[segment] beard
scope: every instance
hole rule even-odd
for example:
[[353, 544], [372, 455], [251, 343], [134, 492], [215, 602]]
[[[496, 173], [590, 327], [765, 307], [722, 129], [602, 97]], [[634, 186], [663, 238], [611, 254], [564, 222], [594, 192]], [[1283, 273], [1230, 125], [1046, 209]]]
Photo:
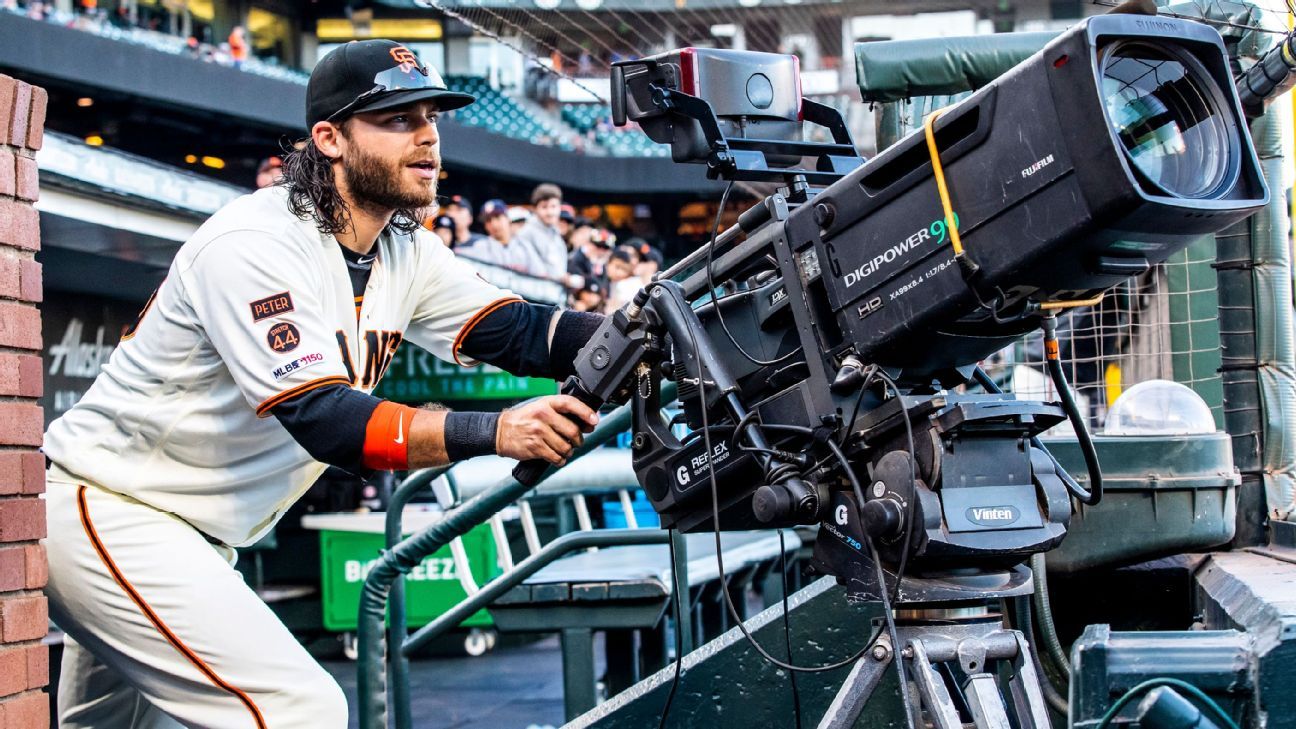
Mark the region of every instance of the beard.
[[342, 166], [343, 177], [347, 188], [356, 204], [364, 208], [374, 210], [414, 210], [431, 206], [436, 200], [437, 177], [433, 177], [429, 184], [409, 183], [404, 174], [407, 164], [427, 158], [423, 157], [393, 163], [363, 151], [357, 146], [353, 146]]

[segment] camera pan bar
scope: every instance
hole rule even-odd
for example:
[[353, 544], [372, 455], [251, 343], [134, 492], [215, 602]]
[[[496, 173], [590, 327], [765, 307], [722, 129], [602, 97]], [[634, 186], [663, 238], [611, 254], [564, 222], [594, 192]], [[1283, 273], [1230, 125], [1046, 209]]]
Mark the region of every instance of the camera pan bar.
[[[713, 257], [709, 276], [706, 267], [693, 272], [680, 282], [685, 298], [691, 301], [709, 290], [711, 281], [722, 281], [728, 279], [733, 271], [748, 265], [765, 251], [772, 248], [775, 236], [781, 232], [781, 227], [771, 226], [748, 238], [733, 248], [718, 256]], [[705, 247], [699, 249], [705, 257]]]
[[[781, 195], [773, 195], [740, 214], [736, 224], [723, 231], [710, 246], [715, 250], [722, 248], [744, 233], [749, 234], [759, 228], [771, 219], [785, 219], [788, 214], [787, 200]], [[656, 279], [671, 279], [703, 262], [707, 254], [707, 245], [698, 248], [669, 268], [659, 273]]]

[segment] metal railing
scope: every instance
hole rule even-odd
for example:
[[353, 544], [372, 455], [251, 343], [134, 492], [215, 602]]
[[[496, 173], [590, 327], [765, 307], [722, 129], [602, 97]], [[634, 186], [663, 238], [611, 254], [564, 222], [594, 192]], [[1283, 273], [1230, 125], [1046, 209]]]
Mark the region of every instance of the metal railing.
[[[457, 623], [549, 563], [573, 551], [599, 546], [664, 543], [669, 539], [668, 532], [648, 529], [630, 529], [588, 533], [578, 532], [559, 538], [489, 583], [458, 606], [411, 637], [407, 635], [403, 583], [402, 577], [429, 555], [486, 521], [532, 489], [509, 477], [460, 506], [446, 512], [445, 519], [400, 542], [403, 506], [412, 496], [448, 470], [448, 466], [421, 471], [405, 481], [393, 495], [387, 511], [386, 532], [388, 547], [367, 575], [360, 598], [357, 634], [358, 649], [357, 676], [358, 708], [361, 729], [387, 729], [387, 665], [390, 661], [393, 678], [392, 694], [397, 729], [408, 729], [411, 725], [407, 653]], [[629, 426], [631, 415], [629, 406], [622, 406], [603, 418], [601, 422], [568, 459], [569, 463], [610, 441]], [[661, 395], [663, 403], [675, 399], [675, 383], [663, 383]], [[384, 636], [383, 622], [389, 599], [392, 603], [389, 625]], [[540, 485], [557, 470], [550, 466], [539, 481]], [[447, 616], [452, 614], [458, 617], [452, 622]]]

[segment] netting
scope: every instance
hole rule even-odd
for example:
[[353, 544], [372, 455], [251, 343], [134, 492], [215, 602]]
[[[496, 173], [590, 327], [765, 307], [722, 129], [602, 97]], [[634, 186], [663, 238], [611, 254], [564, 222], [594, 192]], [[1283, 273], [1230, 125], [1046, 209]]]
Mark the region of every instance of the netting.
[[[1110, 405], [1123, 391], [1138, 383], [1157, 378], [1185, 383], [1203, 397], [1218, 422], [1222, 423], [1222, 392], [1218, 370], [1220, 363], [1213, 243], [1206, 238], [1143, 275], [1130, 279], [1109, 291], [1098, 305], [1070, 311], [1059, 317], [1058, 339], [1067, 377], [1092, 427], [1102, 427]], [[1045, 373], [1042, 335], [1034, 334], [1005, 349], [981, 364], [1004, 389], [1025, 397], [1056, 400], [1056, 390]]]

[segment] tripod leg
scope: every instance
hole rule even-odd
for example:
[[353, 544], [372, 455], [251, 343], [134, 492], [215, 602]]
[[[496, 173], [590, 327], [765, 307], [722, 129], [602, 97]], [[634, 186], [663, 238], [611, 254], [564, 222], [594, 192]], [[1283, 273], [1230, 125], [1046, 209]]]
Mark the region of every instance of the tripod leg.
[[1041, 678], [1036, 673], [1029, 646], [1022, 633], [1013, 630], [1018, 648], [1013, 664], [1013, 675], [1009, 683], [1017, 716], [1024, 729], [1049, 729], [1050, 722], [1040, 683]]
[[977, 673], [968, 678], [964, 685], [964, 691], [967, 697], [970, 711], [977, 729], [1010, 729], [1008, 717], [994, 676], [987, 673]]
[[884, 638], [880, 638], [871, 653], [859, 659], [847, 677], [818, 725], [818, 729], [850, 729], [854, 725], [888, 667], [893, 659], [893, 653]]
[[913, 652], [911, 669], [914, 680], [917, 684], [923, 705], [929, 712], [936, 729], [962, 729], [963, 725], [946, 686], [942, 678], [933, 666], [920, 639], [914, 639], [909, 642], [909, 647]]

